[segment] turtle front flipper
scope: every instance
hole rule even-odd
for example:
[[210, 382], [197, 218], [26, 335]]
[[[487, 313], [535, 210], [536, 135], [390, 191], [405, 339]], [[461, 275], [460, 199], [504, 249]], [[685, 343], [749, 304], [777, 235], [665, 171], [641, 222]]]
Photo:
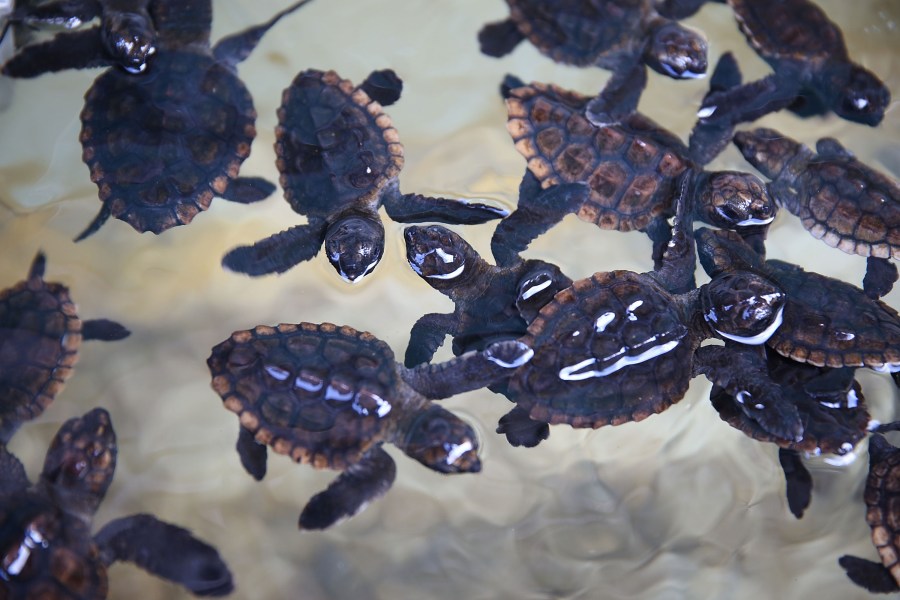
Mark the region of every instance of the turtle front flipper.
[[77, 243], [96, 233], [103, 224], [108, 220], [112, 213], [108, 202], [104, 202], [101, 209], [92, 221], [73, 241]]
[[797, 518], [801, 518], [810, 503], [813, 484], [811, 474], [802, 462], [799, 452], [779, 447], [779, 461], [785, 477], [786, 485], [786, 496], [791, 513]]
[[863, 281], [863, 289], [867, 296], [876, 300], [888, 294], [892, 289], [894, 284], [898, 279], [898, 267], [889, 259], [870, 256], [867, 259], [867, 269]]
[[487, 24], [478, 32], [478, 39], [481, 52], [488, 56], [499, 58], [504, 56], [512, 52], [518, 44], [522, 42], [525, 38], [515, 23], [511, 18], [506, 20]]
[[[698, 165], [705, 165], [709, 163], [724, 150], [732, 138], [734, 127], [729, 121], [706, 123], [698, 119], [689, 135], [689, 155]], [[736, 60], [731, 52], [722, 53], [710, 79], [709, 90], [703, 100], [704, 104], [710, 95], [740, 86], [742, 82], [742, 75]]]
[[615, 70], [603, 89], [597, 96], [588, 102], [585, 108], [585, 116], [589, 122], [598, 127], [603, 127], [617, 123], [637, 110], [640, 97], [647, 83], [647, 70], [643, 63], [635, 62]]
[[[708, 0], [659, 0], [654, 5], [659, 14], [670, 19], [684, 19], [692, 16], [697, 13], [700, 9]], [[719, 2], [724, 0], [715, 0]]]
[[216, 549], [193, 536], [188, 530], [160, 520], [149, 514], [138, 514], [111, 521], [96, 534], [95, 540], [100, 550], [101, 559], [108, 565], [117, 561], [131, 562], [154, 575], [182, 585], [197, 596], [223, 596], [232, 592], [234, 588], [230, 571]]
[[405, 353], [404, 366], [411, 368], [417, 365], [430, 362], [438, 348], [442, 345], [447, 334], [454, 335], [457, 329], [457, 322], [453, 314], [429, 313], [419, 318], [411, 329], [409, 342]]
[[263, 479], [266, 473], [267, 467], [267, 446], [256, 441], [253, 433], [244, 426], [240, 426], [239, 435], [236, 445], [236, 449], [243, 467], [255, 480], [259, 481]]
[[222, 265], [229, 270], [253, 276], [285, 272], [299, 263], [312, 259], [319, 252], [324, 239], [325, 221], [311, 221], [306, 225], [298, 225], [259, 241], [250, 246], [240, 246], [229, 251], [222, 259]]
[[223, 199], [234, 202], [244, 204], [254, 203], [268, 198], [276, 189], [275, 184], [263, 178], [257, 177], [240, 177], [235, 179], [230, 179], [225, 190], [221, 195]]
[[223, 38], [213, 47], [213, 54], [217, 61], [234, 66], [241, 62], [249, 56], [269, 29], [275, 25], [279, 20], [300, 8], [312, 0], [302, 0], [275, 14], [275, 15], [267, 21]]
[[[0, 438], [0, 496], [10, 494], [18, 491], [23, 490], [29, 486], [29, 482], [24, 467], [17, 457], [7, 450], [5, 439]], [[0, 427], [2, 427], [2, 422], [0, 422]]]
[[128, 329], [119, 323], [108, 319], [91, 319], [82, 322], [82, 340], [89, 340], [114, 341], [128, 337], [131, 333]]
[[498, 265], [503, 266], [511, 265], [519, 260], [519, 256], [529, 245], [535, 239], [547, 231], [569, 214], [575, 213], [581, 205], [586, 202], [591, 192], [587, 183], [570, 183], [555, 185], [543, 190], [532, 171], [527, 171], [520, 186], [518, 205], [516, 210], [497, 225], [491, 240], [492, 253]]
[[733, 125], [743, 122], [752, 122], [768, 114], [785, 108], [791, 104], [796, 97], [799, 83], [787, 77], [781, 77], [774, 75], [724, 91], [711, 94], [704, 100], [697, 114], [702, 123], [725, 123]]
[[458, 199], [425, 196], [418, 194], [394, 194], [388, 191], [385, 196], [383, 204], [387, 213], [394, 221], [402, 223], [418, 223], [432, 221], [451, 224], [480, 224], [507, 216], [509, 212], [501, 208], [485, 204]]
[[841, 567], [845, 570], [848, 577], [856, 584], [873, 593], [888, 593], [900, 591], [900, 586], [891, 573], [882, 563], [873, 561], [850, 555], [843, 555], [838, 561]]
[[4, 75], [16, 78], [33, 78], [46, 73], [70, 69], [79, 69], [103, 67], [114, 65], [114, 61], [109, 57], [103, 44], [100, 27], [94, 27], [72, 32], [59, 32], [49, 41], [26, 46], [5, 63], [0, 71]]
[[517, 406], [500, 418], [496, 432], [505, 435], [511, 446], [529, 448], [537, 446], [541, 442], [549, 437], [549, 423], [531, 419], [527, 411]]
[[299, 519], [299, 529], [309, 530], [325, 529], [344, 519], [354, 516], [372, 501], [384, 495], [392, 486], [396, 473], [396, 466], [393, 460], [379, 444], [367, 451], [358, 462], [351, 464], [330, 484], [326, 490], [315, 495], [304, 508]]
[[402, 93], [403, 85], [402, 79], [391, 69], [384, 69], [371, 72], [366, 79], [360, 86], [370, 98], [374, 100], [383, 106], [389, 106], [398, 101]]

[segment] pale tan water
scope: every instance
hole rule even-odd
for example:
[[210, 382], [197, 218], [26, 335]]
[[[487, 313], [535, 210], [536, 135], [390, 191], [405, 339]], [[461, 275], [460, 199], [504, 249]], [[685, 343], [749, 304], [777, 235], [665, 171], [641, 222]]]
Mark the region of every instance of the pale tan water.
[[[323, 533], [299, 533], [295, 524], [302, 505], [334, 477], [272, 454], [266, 479], [259, 484], [243, 471], [234, 448], [238, 423], [210, 388], [205, 361], [211, 347], [237, 329], [280, 322], [329, 321], [371, 331], [402, 355], [411, 326], [422, 313], [451, 311], [451, 303], [414, 276], [403, 259], [402, 226], [387, 222], [389, 246], [378, 270], [354, 287], [340, 281], [322, 255], [278, 277], [250, 279], [220, 269], [223, 252], [302, 221], [277, 194], [263, 203], [245, 207], [218, 200], [189, 226], [142, 236], [115, 219], [82, 244], [71, 243], [100, 207], [77, 141], [82, 95], [98, 72], [70, 72], [14, 83], [0, 121], [0, 286], [21, 280], [38, 248], [48, 253], [48, 278], [69, 285], [84, 317], [117, 318], [134, 332], [125, 342], [85, 344], [76, 375], [46, 414], [21, 429], [12, 445], [35, 477], [50, 439], [62, 421], [100, 405], [110, 410], [120, 443], [118, 472], [96, 523], [144, 510], [189, 528], [218, 547], [235, 573], [238, 599], [637, 598], [667, 599], [866, 598], [845, 576], [836, 559], [847, 552], [875, 559], [860, 497], [866, 468], [865, 443], [856, 462], [843, 469], [810, 459], [815, 488], [812, 506], [799, 522], [788, 513], [775, 447], [750, 440], [721, 421], [708, 403], [709, 383], [697, 378], [684, 401], [643, 422], [589, 432], [556, 426], [548, 441], [533, 449], [513, 449], [492, 429], [510, 404], [490, 392], [469, 393], [445, 402], [479, 427], [485, 468], [479, 475], [443, 476], [429, 471], [389, 447], [399, 466], [394, 489], [360, 515]], [[258, 137], [241, 173], [277, 179], [272, 145], [280, 92], [302, 68], [331, 68], [359, 83], [371, 69], [393, 67], [406, 81], [403, 99], [389, 110], [407, 151], [401, 182], [404, 191], [486, 198], [512, 208], [524, 163], [510, 142], [497, 86], [505, 72], [593, 93], [607, 79], [607, 72], [559, 67], [525, 44], [501, 61], [479, 55], [475, 34], [484, 23], [507, 15], [502, 0], [317, 0], [274, 28], [239, 70], [256, 101]], [[570, 218], [532, 246], [527, 255], [555, 261], [573, 278], [612, 268], [649, 269], [649, 241], [639, 234], [611, 234]], [[823, 1], [823, 6], [844, 29], [852, 56], [886, 78], [895, 96], [900, 95], [900, 5], [895, 0]], [[900, 174], [900, 117], [895, 104], [877, 130], [832, 119], [801, 120], [785, 113], [761, 121], [811, 145], [820, 136], [835, 135], [864, 160], [896, 177]], [[827, 247], [806, 234], [792, 216], [783, 213], [772, 228], [769, 255], [859, 283], [865, 261]], [[652, 74], [640, 110], [686, 137], [707, 81], [677, 82]], [[769, 71], [749, 48], [725, 6], [709, 5], [688, 22], [708, 33], [713, 63], [726, 48], [735, 51], [748, 81]], [[182, 598], [185, 592], [125, 564], [111, 569], [111, 598]], [[261, 20], [288, 3], [271, 0], [217, 1], [213, 39]], [[874, 419], [894, 419], [899, 395], [888, 378], [867, 371], [859, 374]], [[491, 225], [457, 229], [488, 255]], [[750, 169], [731, 147], [712, 167]], [[900, 291], [885, 300], [900, 308]]]

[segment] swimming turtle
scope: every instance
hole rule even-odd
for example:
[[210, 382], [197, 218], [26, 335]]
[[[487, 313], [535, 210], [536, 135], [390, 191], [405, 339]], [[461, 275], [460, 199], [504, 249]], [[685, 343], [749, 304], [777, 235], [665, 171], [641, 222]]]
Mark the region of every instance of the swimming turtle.
[[498, 58], [509, 53], [526, 38], [543, 54], [560, 63], [581, 66], [595, 66], [612, 71], [612, 76], [598, 96], [581, 106], [590, 122], [600, 125], [616, 122], [635, 111], [647, 80], [646, 66], [674, 79], [696, 78], [704, 75], [707, 68], [707, 41], [701, 33], [659, 16], [650, 0], [565, 0], [554, 2], [539, 0], [507, 0], [511, 17], [502, 21], [488, 24], [478, 34], [482, 53]]
[[867, 367], [880, 372], [893, 373], [900, 371], [900, 314], [885, 303], [871, 298], [859, 288], [843, 281], [804, 270], [800, 267], [780, 260], [763, 260], [733, 232], [702, 228], [697, 231], [698, 248], [701, 264], [710, 276], [734, 270], [753, 270], [761, 273], [776, 283], [787, 295], [782, 324], [765, 343], [783, 356], [816, 366], [839, 367]]
[[[232, 249], [222, 260], [225, 268], [254, 276], [283, 272], [315, 256], [323, 244], [329, 261], [344, 280], [354, 282], [370, 272], [381, 258], [384, 246], [384, 228], [377, 210], [383, 205], [388, 215], [397, 222], [435, 221], [473, 225], [505, 216], [507, 211], [482, 204], [399, 192], [398, 176], [403, 165], [403, 149], [396, 130], [381, 107], [398, 100], [402, 83], [392, 71], [376, 71], [358, 88], [335, 72], [309, 69], [299, 73], [283, 93], [276, 133], [277, 164], [286, 198], [292, 209], [308, 218], [308, 224], [295, 226], [253, 244]], [[372, 99], [373, 88], [377, 89], [381, 96]]]
[[80, 417], [65, 421], [50, 445], [38, 483], [30, 486], [22, 464], [0, 444], [0, 577], [0, 597], [14, 599], [61, 599], [102, 600], [108, 596], [108, 566], [117, 561], [130, 561], [152, 574], [181, 585], [198, 596], [223, 596], [233, 591], [231, 573], [215, 548], [194, 537], [188, 530], [160, 520], [149, 514], [137, 514], [110, 521], [95, 534], [91, 533], [93, 518], [112, 481], [117, 457], [116, 438], [109, 415], [104, 409], [96, 408]]
[[[756, 120], [766, 114], [787, 108], [801, 116], [823, 115], [830, 111], [847, 120], [872, 126], [880, 123], [890, 102], [890, 91], [876, 75], [850, 59], [841, 31], [816, 4], [808, 0], [728, 0], [740, 28], [753, 48], [773, 69], [773, 73], [762, 79], [711, 95], [705, 99], [698, 113], [703, 121], [726, 121], [733, 123]], [[703, 1], [691, 0], [688, 4], [700, 5]]]
[[777, 203], [799, 218], [803, 226], [815, 237], [847, 253], [867, 256], [867, 271], [862, 285], [869, 296], [876, 299], [888, 293], [898, 276], [897, 266], [889, 259], [900, 260], [900, 185], [894, 180], [859, 161], [834, 138], [820, 138], [814, 151], [772, 129], [758, 128], [753, 130], [736, 132], [734, 143], [746, 159], [772, 181], [767, 186], [771, 195]]
[[870, 527], [872, 540], [880, 556], [880, 563], [850, 555], [843, 555], [838, 561], [854, 583], [874, 593], [888, 593], [900, 591], [900, 509], [900, 450], [885, 439], [881, 432], [885, 432], [900, 429], [900, 422], [880, 426], [869, 439], [869, 471], [865, 486], [864, 499], [866, 506], [866, 520]]
[[46, 263], [45, 255], [38, 251], [31, 265], [27, 278], [10, 288], [0, 291], [0, 444], [6, 443], [23, 422], [36, 418], [47, 408], [72, 374], [82, 340], [120, 340], [131, 333], [120, 324], [106, 319], [81, 320], [67, 288], [59, 283], [47, 282], [43, 279]]
[[[768, 337], [778, 325], [785, 296], [772, 281], [751, 271], [723, 274], [697, 289], [694, 283], [695, 253], [687, 203], [695, 196], [692, 178], [686, 174], [680, 177], [675, 231], [660, 269], [646, 273], [621, 270], [596, 273], [561, 291], [539, 311], [520, 341], [534, 350], [532, 359], [510, 375], [505, 394], [517, 405], [504, 419], [499, 430], [524, 445], [538, 444], [543, 423], [567, 423], [574, 427], [597, 427], [641, 420], [661, 411], [683, 397], [694, 374], [698, 373], [694, 352], [704, 339], [727, 335], [750, 342]], [[743, 383], [764, 400], [758, 405], [744, 406], [744, 410], [775, 435], [797, 437], [803, 430], [795, 409], [778, 394], [777, 387], [749, 376]], [[707, 322], [710, 314], [729, 315], [714, 323]], [[536, 437], [528, 439], [529, 427]]]
[[536, 237], [573, 212], [581, 219], [604, 229], [623, 231], [637, 230], [645, 232], [652, 239], [654, 267], [658, 268], [672, 231], [667, 219], [675, 213], [676, 181], [687, 172], [693, 180], [690, 187], [697, 197], [691, 201], [692, 211], [687, 218], [700, 220], [720, 227], [737, 228], [762, 243], [766, 225], [774, 219], [776, 208], [760, 179], [752, 174], [734, 171], [706, 172], [701, 163], [719, 151], [696, 161], [707, 152], [706, 146], [719, 148], [724, 144], [711, 138], [729, 133], [726, 128], [711, 136], [703, 130], [693, 138], [690, 149], [676, 136], [640, 113], [633, 113], [614, 126], [594, 127], [581, 114], [588, 97], [549, 84], [535, 83], [514, 87], [516, 79], [507, 78], [508, 129], [518, 150], [528, 161], [527, 169], [544, 188], [563, 183], [585, 182], [592, 190], [586, 201], [573, 205], [560, 202], [543, 202], [539, 195], [522, 196], [515, 212], [497, 226], [492, 244], [493, 255], [518, 254]]
[[855, 369], [818, 367], [784, 358], [769, 347], [744, 346], [728, 356], [732, 369], [748, 371], [759, 370], [761, 377], [768, 377], [781, 388], [784, 398], [796, 406], [804, 427], [801, 438], [786, 438], [772, 434], [746, 415], [741, 406], [747, 399], [741, 394], [731, 394], [721, 387], [714, 385], [710, 394], [710, 400], [722, 419], [751, 438], [763, 442], [773, 443], [779, 447], [779, 460], [787, 483], [786, 492], [789, 509], [799, 519], [809, 505], [812, 489], [812, 478], [801, 459], [800, 452], [813, 455], [834, 454], [825, 460], [831, 464], [843, 464], [855, 459], [854, 448], [867, 435], [870, 418], [859, 383], [854, 379]]
[[238, 331], [212, 349], [208, 362], [213, 388], [222, 398], [226, 407], [239, 415], [240, 427], [237, 448], [244, 469], [259, 481], [266, 473], [267, 445], [301, 463], [343, 472], [324, 490], [312, 498], [302, 512], [298, 523], [302, 529], [323, 529], [362, 510], [367, 503], [386, 493], [395, 477], [395, 463], [381, 445], [389, 441], [427, 467], [442, 473], [478, 472], [481, 468], [475, 431], [454, 414], [428, 400], [483, 387], [530, 358], [530, 349], [516, 341], [497, 342], [479, 353], [469, 353], [446, 363], [407, 369], [395, 361], [390, 346], [369, 333], [330, 324], [300, 323]]

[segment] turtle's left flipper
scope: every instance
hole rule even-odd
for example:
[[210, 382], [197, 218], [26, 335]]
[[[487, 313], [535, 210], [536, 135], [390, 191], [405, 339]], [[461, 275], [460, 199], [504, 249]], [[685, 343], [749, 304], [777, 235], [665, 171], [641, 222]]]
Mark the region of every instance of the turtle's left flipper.
[[802, 462], [800, 455], [797, 451], [779, 448], [779, 461], [786, 480], [786, 495], [790, 511], [797, 519], [802, 518], [805, 510], [810, 505], [813, 484], [811, 475]]
[[91, 319], [82, 322], [82, 340], [91, 340], [115, 341], [128, 337], [131, 332], [122, 325], [114, 321], [106, 319]]
[[389, 193], [385, 197], [383, 204], [387, 213], [394, 221], [402, 223], [418, 223], [431, 221], [452, 224], [479, 224], [504, 217], [508, 214], [506, 210], [485, 204], [463, 200], [424, 196], [417, 194], [394, 195]]
[[614, 124], [636, 111], [641, 94], [646, 86], [647, 80], [647, 70], [643, 63], [636, 62], [625, 68], [615, 70], [602, 91], [588, 103], [585, 109], [585, 117], [594, 125], [600, 127]]
[[223, 38], [214, 46], [213, 51], [216, 60], [233, 66], [238, 64], [249, 56], [269, 29], [275, 25], [281, 18], [293, 12], [312, 0], [301, 0], [276, 14], [266, 22], [248, 28]]
[[15, 78], [33, 78], [45, 73], [71, 69], [106, 67], [115, 64], [102, 43], [100, 26], [71, 32], [66, 31], [58, 33], [49, 41], [26, 46], [5, 63], [0, 71], [4, 75]]
[[537, 446], [542, 441], [549, 437], [549, 424], [531, 419], [527, 411], [517, 406], [500, 418], [496, 432], [505, 435], [511, 446], [518, 447], [522, 446], [528, 448]]
[[848, 577], [855, 583], [873, 593], [887, 593], [900, 591], [900, 587], [888, 569], [881, 563], [849, 555], [844, 555], [838, 561], [840, 565], [846, 572]]
[[867, 259], [867, 270], [863, 282], [863, 288], [867, 296], [876, 300], [888, 294], [892, 289], [894, 284], [898, 279], [898, 267], [889, 259], [869, 256]]
[[226, 200], [238, 203], [246, 204], [253, 203], [266, 199], [276, 190], [275, 184], [263, 178], [257, 177], [241, 177], [229, 180], [226, 190], [222, 193], [221, 197]]
[[504, 56], [512, 52], [518, 44], [522, 42], [525, 38], [511, 19], [487, 24], [478, 32], [478, 39], [481, 52], [486, 55], [497, 58]]

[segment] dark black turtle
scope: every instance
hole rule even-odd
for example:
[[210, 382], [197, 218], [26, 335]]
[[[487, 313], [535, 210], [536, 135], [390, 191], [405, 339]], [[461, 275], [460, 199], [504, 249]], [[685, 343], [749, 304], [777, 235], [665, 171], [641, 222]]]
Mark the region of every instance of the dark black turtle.
[[[876, 432], [869, 439], [869, 471], [865, 486], [864, 499], [866, 506], [866, 520], [871, 529], [872, 540], [881, 559], [880, 563], [849, 555], [842, 556], [838, 561], [854, 583], [874, 593], [888, 593], [900, 591], [900, 450], [885, 439], [882, 434]], [[898, 422], [879, 427], [877, 431], [890, 431], [899, 429]]]
[[[729, 132], [726, 128], [710, 137], [705, 129], [696, 129], [691, 150], [676, 136], [639, 113], [633, 113], [614, 126], [594, 127], [580, 115], [588, 97], [547, 84], [534, 83], [510, 89], [506, 100], [509, 116], [507, 127], [519, 152], [528, 160], [528, 171], [542, 188], [565, 183], [585, 182], [592, 190], [586, 201], [573, 203], [547, 202], [538, 194], [522, 195], [517, 210], [497, 226], [491, 248], [498, 258], [523, 251], [531, 241], [570, 213], [603, 229], [623, 231], [637, 230], [645, 232], [653, 242], [654, 267], [658, 268], [671, 232], [667, 219], [675, 213], [676, 181], [688, 172], [696, 198], [691, 200], [692, 212], [687, 216], [721, 227], [736, 228], [762, 242], [766, 225], [774, 219], [776, 209], [761, 180], [752, 174], [733, 171], [706, 172], [702, 167], [703, 161], [713, 156], [728, 139], [712, 140]], [[708, 153], [706, 147], [717, 148], [699, 161], [694, 158]], [[512, 85], [516, 81], [508, 77], [507, 84]]]
[[714, 385], [710, 394], [710, 400], [722, 419], [751, 438], [779, 446], [779, 460], [787, 482], [786, 492], [789, 509], [799, 519], [809, 505], [812, 489], [812, 477], [800, 458], [800, 451], [811, 455], [830, 454], [836, 455], [824, 460], [832, 464], [843, 464], [855, 458], [855, 446], [867, 435], [870, 418], [860, 386], [854, 379], [855, 369], [818, 367], [784, 358], [770, 348], [746, 346], [736, 349], [729, 357], [731, 369], [749, 372], [758, 371], [761, 378], [768, 377], [781, 388], [784, 399], [796, 406], [803, 426], [803, 433], [799, 439], [774, 435], [749, 418], [741, 406], [748, 399], [740, 394], [730, 394], [721, 387]]
[[839, 280], [804, 270], [798, 266], [778, 260], [763, 260], [732, 231], [701, 229], [697, 231], [698, 247], [701, 263], [710, 277], [736, 269], [758, 271], [773, 281], [787, 294], [782, 324], [766, 343], [784, 357], [816, 366], [839, 367], [867, 367], [880, 372], [895, 373], [900, 371], [900, 316], [894, 309], [882, 302], [868, 297], [860, 288]]
[[478, 34], [482, 52], [490, 56], [500, 57], [512, 51], [522, 40], [527, 39], [542, 53], [557, 62], [579, 66], [597, 66], [612, 71], [612, 76], [598, 96], [581, 107], [592, 123], [603, 125], [618, 121], [635, 111], [647, 80], [646, 66], [675, 79], [703, 77], [707, 68], [707, 42], [702, 34], [658, 15], [650, 0], [564, 0], [553, 2], [542, 0], [507, 0], [510, 10], [510, 18], [486, 25]]
[[[786, 107], [801, 116], [823, 115], [830, 111], [847, 120], [873, 126], [879, 124], [890, 102], [890, 92], [876, 75], [850, 59], [840, 30], [817, 5], [808, 0], [728, 0], [740, 28], [753, 48], [773, 69], [772, 75], [730, 90], [721, 91], [706, 98], [698, 114], [704, 121], [726, 121], [732, 123], [754, 120]], [[687, 4], [701, 5], [697, 0], [689, 0]], [[691, 8], [679, 13], [691, 12]]]
[[817, 141], [816, 152], [772, 129], [759, 128], [751, 131], [736, 132], [733, 142], [749, 162], [772, 180], [767, 187], [775, 201], [800, 219], [803, 226], [815, 237], [847, 253], [867, 256], [868, 268], [862, 285], [870, 297], [877, 298], [888, 293], [898, 276], [897, 266], [889, 260], [900, 260], [900, 185], [889, 177], [869, 167], [858, 160], [834, 138], [823, 138]]
[[215, 548], [196, 538], [186, 529], [161, 521], [149, 514], [137, 514], [113, 520], [92, 535], [93, 518], [113, 478], [117, 455], [116, 438], [108, 413], [99, 408], [64, 423], [50, 445], [38, 483], [30, 485], [20, 462], [0, 444], [0, 597], [15, 600], [102, 600], [108, 596], [108, 566], [115, 561], [129, 561], [157, 576], [182, 585], [197, 596], [223, 596], [233, 591], [231, 573]]
[[312, 498], [301, 514], [299, 524], [302, 529], [322, 529], [353, 515], [389, 489], [395, 476], [395, 464], [381, 445], [390, 442], [427, 467], [443, 473], [476, 472], [480, 470], [475, 430], [455, 415], [428, 400], [482, 387], [500, 378], [530, 357], [530, 349], [515, 341], [493, 343], [484, 352], [468, 354], [441, 365], [424, 365], [410, 371], [395, 361], [391, 348], [371, 334], [329, 324], [299, 323], [239, 331], [213, 348], [208, 360], [213, 389], [221, 396], [226, 407], [240, 416], [240, 431], [237, 447], [243, 467], [258, 481], [266, 474], [267, 445], [298, 462], [343, 471], [325, 490]]
[[344, 280], [353, 282], [370, 272], [381, 258], [384, 246], [384, 229], [377, 209], [383, 205], [388, 215], [397, 222], [437, 221], [450, 223], [475, 224], [505, 216], [506, 211], [478, 203], [400, 193], [398, 177], [403, 165], [403, 149], [396, 130], [381, 107], [399, 99], [401, 82], [392, 71], [375, 71], [359, 88], [333, 71], [324, 72], [310, 69], [299, 73], [283, 94], [275, 145], [281, 184], [292, 210], [308, 217], [308, 224], [293, 227], [248, 246], [234, 248], [222, 259], [225, 268], [255, 276], [286, 271], [300, 262], [313, 258], [324, 244], [328, 260]]
[[0, 443], [6, 443], [23, 422], [36, 418], [47, 408], [72, 374], [82, 340], [95, 339], [109, 341], [121, 339], [128, 336], [130, 332], [120, 324], [104, 319], [82, 321], [66, 287], [58, 283], [43, 281], [46, 257], [39, 251], [31, 266], [27, 279], [7, 289], [0, 291]]

